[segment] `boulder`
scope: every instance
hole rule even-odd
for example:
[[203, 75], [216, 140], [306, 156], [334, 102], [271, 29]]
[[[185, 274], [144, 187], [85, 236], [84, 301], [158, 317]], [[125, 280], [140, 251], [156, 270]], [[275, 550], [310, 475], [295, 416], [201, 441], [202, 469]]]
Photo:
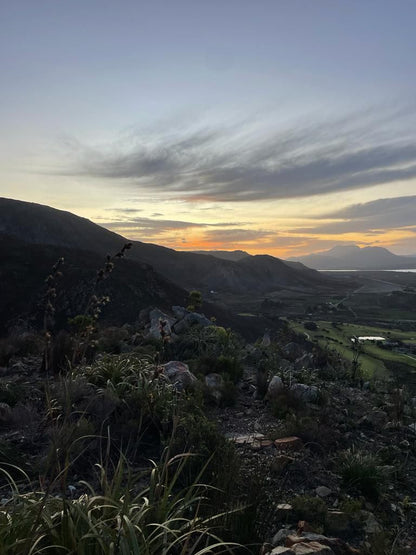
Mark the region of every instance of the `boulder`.
[[295, 555], [295, 552], [291, 549], [287, 547], [281, 546], [279, 546], [275, 548], [268, 554], [271, 555]]
[[281, 528], [273, 537], [272, 542], [273, 546], [277, 546], [282, 544], [285, 543], [287, 537], [296, 533], [296, 531], [288, 528]]
[[276, 399], [285, 387], [280, 377], [278, 376], [273, 376], [270, 382], [269, 381], [268, 389], [266, 395], [266, 399], [271, 400], [272, 400]]
[[175, 321], [175, 319], [167, 315], [157, 308], [154, 309], [149, 312], [150, 324], [150, 328], [147, 336], [157, 339], [161, 339], [161, 323], [165, 321], [164, 327], [164, 331], [166, 335], [171, 335], [172, 331], [172, 326]]
[[329, 488], [325, 486], [318, 486], [315, 491], [318, 497], [324, 498], [332, 494], [332, 490]]
[[362, 525], [366, 536], [370, 536], [378, 534], [382, 532], [383, 530], [381, 526], [377, 520], [376, 521], [375, 515], [371, 512], [362, 510], [360, 513]]
[[[359, 554], [360, 552], [354, 548], [353, 548], [341, 539], [334, 537], [327, 537], [323, 535], [314, 533], [305, 533], [301, 535], [289, 535], [286, 540], [286, 545], [295, 551], [295, 545], [301, 543], [308, 545], [319, 544], [330, 548], [330, 552], [326, 551], [328, 555], [332, 553], [335, 555], [346, 555]], [[308, 554], [307, 550], [299, 553]], [[317, 553], [312, 551], [311, 553]]]
[[310, 403], [318, 403], [320, 396], [320, 391], [317, 386], [303, 384], [301, 383], [297, 383], [291, 385], [290, 389], [297, 398], [303, 401]]
[[181, 319], [182, 318], [189, 312], [185, 307], [176, 305], [172, 307], [172, 311], [177, 320]]
[[164, 374], [173, 385], [180, 391], [192, 388], [197, 381], [197, 378], [189, 371], [189, 367], [185, 363], [178, 361], [171, 361], [161, 366]]
[[189, 328], [196, 325], [204, 327], [208, 326], [212, 326], [213, 324], [204, 314], [200, 314], [195, 312], [187, 312], [184, 316], [176, 321], [172, 327], [174, 333], [179, 334], [184, 333], [189, 330]]

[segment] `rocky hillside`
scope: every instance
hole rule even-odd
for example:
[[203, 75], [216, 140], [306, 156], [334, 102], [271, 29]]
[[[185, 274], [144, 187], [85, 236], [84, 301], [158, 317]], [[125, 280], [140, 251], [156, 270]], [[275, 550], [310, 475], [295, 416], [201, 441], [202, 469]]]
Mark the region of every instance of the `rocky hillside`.
[[[217, 326], [200, 314], [175, 306], [168, 314], [155, 308], [133, 326], [102, 328], [92, 333], [88, 357], [68, 367], [71, 352], [79, 353], [79, 336], [67, 334], [61, 365], [50, 375], [45, 389], [44, 337], [30, 333], [14, 335], [0, 345], [0, 465], [6, 463], [9, 472], [0, 474], [0, 485], [4, 491], [2, 510], [7, 519], [0, 520], [0, 536], [5, 545], [41, 545], [43, 549], [60, 546], [81, 552], [80, 546], [90, 541], [88, 551], [110, 555], [112, 551], [96, 546], [102, 534], [122, 544], [126, 553], [176, 553], [179, 545], [182, 554], [285, 555], [407, 555], [416, 553], [416, 401], [397, 382], [366, 379], [337, 355], [282, 327], [254, 343], [244, 343], [230, 330]], [[25, 484], [11, 487], [10, 473], [19, 473], [18, 467], [25, 471]], [[12, 554], [23, 555], [26, 551], [10, 550]]]

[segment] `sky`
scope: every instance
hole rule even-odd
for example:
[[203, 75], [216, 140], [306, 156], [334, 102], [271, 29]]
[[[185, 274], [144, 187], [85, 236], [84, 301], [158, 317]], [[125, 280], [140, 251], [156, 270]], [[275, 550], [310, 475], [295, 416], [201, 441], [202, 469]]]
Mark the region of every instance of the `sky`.
[[407, 0], [168, 0], [3, 0], [0, 4], [0, 58], [2, 82], [0, 89], [0, 196], [44, 204], [76, 213], [129, 238], [184, 250], [239, 249], [286, 258], [328, 249], [335, 245], [385, 246], [397, 254], [416, 254], [416, 33], [416, 1]]

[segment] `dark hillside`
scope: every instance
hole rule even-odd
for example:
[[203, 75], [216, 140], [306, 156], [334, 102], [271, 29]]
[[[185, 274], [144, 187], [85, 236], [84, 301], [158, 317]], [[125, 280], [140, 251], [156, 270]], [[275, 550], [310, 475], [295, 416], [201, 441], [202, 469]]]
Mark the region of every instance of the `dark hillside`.
[[[240, 294], [251, 293], [261, 293], [290, 286], [313, 289], [327, 286], [332, 280], [313, 271], [305, 272], [306, 268], [288, 265], [279, 259], [269, 256], [249, 256], [236, 261], [221, 259], [211, 255], [182, 252], [152, 244], [135, 241], [129, 258], [150, 265], [167, 280], [175, 283], [178, 287], [186, 289], [200, 289], [205, 293], [211, 290]], [[42, 244], [55, 245], [100, 253], [116, 252], [126, 239], [99, 226], [84, 218], [79, 217], [67, 212], [36, 204], [0, 198], [0, 232], [18, 239], [29, 244]]]
[[[61, 256], [66, 260], [62, 268], [63, 277], [57, 288], [57, 297], [56, 302], [57, 318], [63, 325], [67, 319], [83, 311], [92, 290], [97, 270], [103, 266], [104, 257], [92, 252], [51, 245], [28, 245], [14, 238], [0, 236], [0, 254], [2, 261], [0, 272], [0, 329], [3, 334], [6, 327], [18, 317], [25, 315], [33, 318], [37, 313], [37, 321], [41, 316], [41, 310], [38, 306], [45, 287], [44, 282], [52, 267]], [[111, 301], [103, 310], [102, 319], [105, 323], [121, 324], [137, 320], [140, 310], [152, 305], [156, 305], [163, 309], [168, 309], [175, 304], [182, 304], [186, 302], [187, 294], [184, 290], [165, 280], [148, 265], [127, 258], [117, 260], [113, 271], [109, 278], [99, 285], [99, 294], [109, 294]]]

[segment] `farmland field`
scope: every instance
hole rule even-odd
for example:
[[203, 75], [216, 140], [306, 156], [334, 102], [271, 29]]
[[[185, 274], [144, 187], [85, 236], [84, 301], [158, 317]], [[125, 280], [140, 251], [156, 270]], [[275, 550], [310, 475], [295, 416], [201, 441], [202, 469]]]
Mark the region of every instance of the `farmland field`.
[[334, 324], [328, 321], [316, 321], [317, 329], [313, 330], [307, 329], [303, 323], [290, 321], [290, 325], [295, 332], [304, 334], [308, 339], [322, 347], [334, 350], [349, 361], [353, 361], [353, 345], [351, 338], [355, 336], [381, 336], [386, 338], [388, 346], [383, 346], [382, 342], [366, 341], [360, 344], [360, 353], [359, 361], [365, 378], [386, 378], [392, 375], [395, 367], [402, 369], [408, 366], [408, 373], [407, 380], [411, 385], [416, 384], [416, 331], [404, 331], [397, 329], [389, 329], [360, 324], [346, 323], [338, 323]]

